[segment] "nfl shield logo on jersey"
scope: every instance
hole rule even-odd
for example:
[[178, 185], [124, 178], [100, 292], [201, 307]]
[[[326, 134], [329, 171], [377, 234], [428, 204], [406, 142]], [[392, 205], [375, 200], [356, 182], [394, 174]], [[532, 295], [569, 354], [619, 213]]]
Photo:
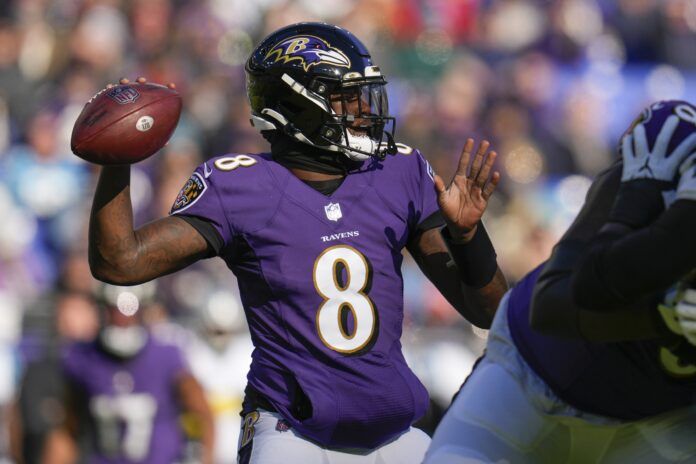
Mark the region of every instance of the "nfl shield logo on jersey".
[[330, 203], [325, 206], [325, 212], [328, 219], [334, 221], [338, 221], [342, 216], [341, 210], [340, 208], [340, 204], [336, 203]]

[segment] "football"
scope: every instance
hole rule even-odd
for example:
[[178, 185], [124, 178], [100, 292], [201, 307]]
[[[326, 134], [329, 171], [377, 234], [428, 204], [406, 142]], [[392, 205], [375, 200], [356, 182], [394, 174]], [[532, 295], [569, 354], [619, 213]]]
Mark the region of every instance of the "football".
[[182, 105], [180, 95], [173, 89], [159, 84], [135, 82], [116, 86], [100, 91], [86, 104], [74, 125], [71, 140], [71, 148], [74, 154], [87, 161], [102, 165], [112, 165], [136, 163], [154, 154], [166, 144], [176, 127], [180, 116]]

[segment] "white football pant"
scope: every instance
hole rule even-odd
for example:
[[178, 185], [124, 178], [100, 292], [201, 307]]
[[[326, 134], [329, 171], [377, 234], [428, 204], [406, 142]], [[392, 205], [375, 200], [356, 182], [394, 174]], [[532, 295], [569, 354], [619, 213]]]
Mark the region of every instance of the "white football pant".
[[[281, 425], [285, 422], [279, 414], [263, 410], [259, 410], [249, 414], [245, 417], [243, 429], [240, 438], [240, 451], [238, 464], [421, 464], [431, 439], [420, 429], [410, 428], [395, 439], [373, 450], [353, 449], [327, 449], [302, 437], [291, 428], [287, 429]], [[277, 427], [280, 420], [281, 426]]]
[[560, 400], [526, 363], [511, 340], [507, 317], [507, 295], [502, 301], [490, 332], [486, 354], [465, 384], [439, 425], [425, 459], [425, 464], [503, 463], [518, 464], [628, 464], [696, 463], [696, 407], [678, 410], [640, 421], [624, 422], [583, 412]]

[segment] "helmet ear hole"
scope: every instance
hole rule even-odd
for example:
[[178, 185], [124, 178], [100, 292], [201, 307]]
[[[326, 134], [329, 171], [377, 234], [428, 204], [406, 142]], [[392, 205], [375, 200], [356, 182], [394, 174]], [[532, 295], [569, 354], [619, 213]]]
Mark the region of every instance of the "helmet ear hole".
[[325, 82], [321, 80], [317, 79], [313, 79], [307, 86], [308, 89], [322, 96], [322, 97], [326, 97], [329, 93], [330, 88], [335, 86], [330, 86]]
[[320, 131], [320, 135], [331, 142], [336, 143], [340, 142], [342, 139], [342, 132], [341, 128], [328, 126], [324, 125]]

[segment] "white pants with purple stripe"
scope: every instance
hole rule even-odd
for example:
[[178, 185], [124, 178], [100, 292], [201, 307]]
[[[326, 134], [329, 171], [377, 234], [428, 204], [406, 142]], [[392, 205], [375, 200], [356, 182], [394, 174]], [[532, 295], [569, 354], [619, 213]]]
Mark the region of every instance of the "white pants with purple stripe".
[[430, 441], [428, 435], [418, 429], [410, 428], [395, 439], [375, 449], [370, 450], [360, 449], [328, 449], [304, 438], [289, 427], [278, 413], [260, 410], [247, 414], [244, 419], [240, 438], [238, 464], [421, 464]]
[[502, 301], [489, 335], [486, 354], [467, 381], [438, 427], [426, 457], [425, 464], [459, 464], [490, 463], [531, 464], [633, 464], [696, 463], [696, 407], [687, 408], [640, 421], [623, 422], [582, 412], [559, 399], [526, 363], [512, 342], [507, 320], [507, 295]]

